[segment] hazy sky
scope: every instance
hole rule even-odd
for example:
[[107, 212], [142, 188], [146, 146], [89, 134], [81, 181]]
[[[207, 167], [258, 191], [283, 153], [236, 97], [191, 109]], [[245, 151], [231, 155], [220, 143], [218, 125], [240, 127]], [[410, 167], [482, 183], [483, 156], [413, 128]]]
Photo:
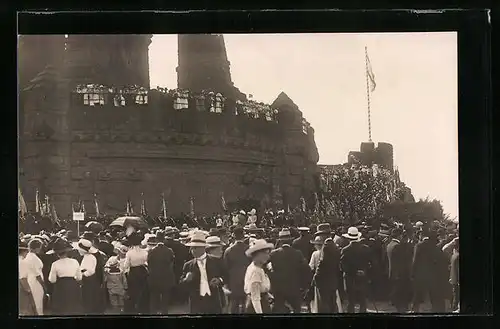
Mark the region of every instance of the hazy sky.
[[[368, 140], [364, 45], [367, 46], [377, 85], [371, 97], [372, 125], [372, 138], [374, 142], [388, 142], [393, 144], [395, 165], [399, 167], [401, 178], [410, 187], [416, 198], [432, 197], [442, 200], [445, 211], [453, 216], [458, 215], [457, 46], [456, 33], [444, 33], [282, 34], [224, 35], [233, 81], [242, 92], [253, 95], [253, 100], [271, 103], [282, 90], [296, 103], [315, 130], [315, 138], [320, 154], [320, 164], [335, 164], [347, 162], [348, 151], [358, 150], [361, 142]], [[177, 44], [177, 35], [154, 35], [150, 50], [150, 68], [151, 86], [176, 88]]]

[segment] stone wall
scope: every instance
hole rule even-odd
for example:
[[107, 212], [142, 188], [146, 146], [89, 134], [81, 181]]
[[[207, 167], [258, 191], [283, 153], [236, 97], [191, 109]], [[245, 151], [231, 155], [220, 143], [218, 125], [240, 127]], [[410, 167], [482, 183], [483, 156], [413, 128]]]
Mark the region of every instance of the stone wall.
[[[48, 149], [32, 139], [24, 143], [24, 149], [31, 150], [32, 156], [21, 159], [24, 172], [40, 176], [32, 179], [25, 187], [31, 190], [37, 188], [50, 196], [55, 193], [64, 194], [66, 198], [56, 205], [61, 214], [67, 214], [71, 209], [71, 202], [85, 201], [87, 210], [92, 211], [94, 194], [98, 195], [101, 211], [111, 214], [124, 213], [127, 199], [130, 199], [138, 212], [143, 192], [149, 212], [154, 215], [161, 211], [161, 193], [165, 194], [170, 214], [189, 213], [191, 196], [195, 198], [195, 209], [198, 214], [208, 214], [221, 211], [221, 194], [223, 193], [228, 204], [242, 200], [269, 200], [261, 206], [271, 206], [276, 202], [293, 207], [298, 203], [301, 196], [309, 197], [314, 193], [317, 157], [317, 151], [314, 141], [314, 130], [309, 127], [308, 135], [304, 133], [302, 126], [302, 113], [292, 113], [285, 107], [279, 109], [276, 120], [268, 121], [264, 118], [253, 119], [243, 115], [235, 115], [235, 111], [228, 108], [222, 113], [206, 112], [191, 108], [180, 110], [173, 109], [173, 100], [167, 96], [151, 90], [148, 104], [117, 107], [109, 103], [102, 106], [84, 106], [80, 95], [70, 94], [72, 100], [64, 116], [69, 128], [66, 142], [57, 141], [52, 137], [44, 139]], [[28, 203], [34, 199], [34, 193], [25, 192]], [[51, 166], [41, 168], [39, 164], [51, 162]], [[49, 178], [50, 184], [39, 185], [46, 181], [42, 177]], [[53, 130], [60, 130], [56, 124], [51, 121]], [[29, 133], [33, 128], [27, 125], [24, 132]], [[59, 146], [64, 148], [64, 152], [57, 151]]]

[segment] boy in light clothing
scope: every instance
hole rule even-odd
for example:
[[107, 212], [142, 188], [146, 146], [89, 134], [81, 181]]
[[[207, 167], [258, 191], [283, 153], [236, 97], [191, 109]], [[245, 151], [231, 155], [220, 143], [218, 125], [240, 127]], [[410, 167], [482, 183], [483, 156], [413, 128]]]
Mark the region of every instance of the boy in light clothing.
[[105, 272], [105, 284], [108, 291], [112, 314], [118, 314], [123, 313], [124, 309], [124, 303], [126, 295], [127, 286], [127, 282], [125, 274], [120, 268], [119, 260], [115, 257], [111, 257], [106, 265]]

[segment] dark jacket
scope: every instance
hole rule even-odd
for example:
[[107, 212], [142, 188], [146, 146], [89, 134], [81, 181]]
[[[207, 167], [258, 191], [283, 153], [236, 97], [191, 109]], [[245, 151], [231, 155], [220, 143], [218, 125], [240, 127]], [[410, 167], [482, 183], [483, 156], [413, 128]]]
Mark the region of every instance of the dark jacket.
[[290, 295], [300, 294], [301, 289], [308, 289], [312, 276], [311, 270], [307, 262], [301, 252], [293, 248], [287, 244], [286, 244], [281, 247], [271, 252], [270, 259], [272, 266], [272, 272], [270, 276], [272, 292]]
[[415, 247], [411, 273], [415, 284], [418, 286], [424, 286], [429, 289], [435, 289], [440, 290], [446, 287], [448, 280], [448, 259], [443, 251], [437, 247], [437, 243], [429, 238], [418, 243]]
[[404, 279], [409, 279], [411, 270], [411, 261], [412, 257], [411, 250], [411, 246], [406, 243], [402, 243], [398, 240], [393, 239], [388, 245], [387, 247], [388, 269], [389, 279], [393, 280]]
[[227, 273], [227, 282], [229, 289], [234, 295], [239, 296], [244, 296], [244, 279], [247, 268], [251, 261], [251, 259], [246, 256], [245, 252], [248, 248], [248, 245], [241, 241], [237, 241], [225, 250], [223, 258], [224, 263]]
[[182, 272], [183, 267], [185, 263], [191, 258], [188, 247], [187, 247], [180, 242], [173, 239], [168, 238], [164, 240], [164, 245], [172, 250], [174, 254], [174, 263], [173, 267], [176, 281], [180, 279]]
[[314, 283], [318, 289], [327, 289], [334, 290], [338, 289], [340, 282], [340, 251], [336, 244], [331, 243], [324, 246], [319, 264], [314, 275]]
[[148, 278], [150, 286], [154, 289], [155, 287], [168, 289], [175, 285], [176, 281], [174, 270], [174, 261], [175, 257], [173, 251], [162, 243], [160, 243], [151, 249], [148, 253], [148, 268], [149, 274]]
[[301, 237], [295, 239], [292, 243], [292, 247], [300, 251], [306, 260], [310, 259], [314, 249], [310, 241], [310, 238], [306, 236], [299, 236]]
[[340, 265], [343, 272], [345, 276], [356, 276], [358, 271], [362, 271], [366, 274], [369, 270], [371, 261], [370, 258], [370, 252], [369, 247], [361, 242], [357, 241], [353, 241], [341, 250]]
[[[183, 273], [181, 277], [181, 284], [187, 291], [191, 299], [194, 298], [199, 298], [200, 292], [200, 286], [201, 274], [196, 259], [193, 258], [185, 263], [183, 267]], [[207, 255], [206, 264], [207, 279], [209, 283], [214, 278], [218, 278], [225, 282], [226, 278], [224, 267], [222, 259], [217, 258]], [[222, 305], [223, 301], [222, 299], [223, 295], [222, 286], [216, 287], [210, 286], [211, 296], [221, 299], [219, 301]], [[188, 272], [193, 273], [193, 279], [189, 282], [185, 280], [186, 276]]]

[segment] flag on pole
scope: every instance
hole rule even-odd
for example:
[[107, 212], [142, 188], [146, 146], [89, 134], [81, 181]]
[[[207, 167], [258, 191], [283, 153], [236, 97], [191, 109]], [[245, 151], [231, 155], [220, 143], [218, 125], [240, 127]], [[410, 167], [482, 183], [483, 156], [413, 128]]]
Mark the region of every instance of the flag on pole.
[[142, 197], [141, 206], [141, 215], [145, 217], [146, 215], [147, 217], [146, 203], [145, 205], [144, 193], [141, 193], [141, 199]]
[[193, 218], [195, 215], [194, 201], [194, 197], [191, 197], [190, 200], [190, 213]]
[[18, 211], [19, 211], [22, 218], [24, 218], [27, 213], [27, 207], [23, 196], [21, 192], [20, 188], [18, 188]]
[[166, 203], [163, 192], [162, 195], [162, 206], [163, 218], [166, 219], [167, 217], [167, 208]]
[[306, 212], [306, 203], [304, 197], [301, 197], [300, 199], [303, 213], [304, 212]]
[[60, 225], [60, 221], [59, 219], [56, 211], [55, 206], [53, 203], [51, 206], [51, 221], [59, 226], [62, 226]]
[[98, 201], [97, 196], [98, 195], [94, 193], [94, 202], [96, 214], [97, 219], [98, 218], [100, 214]]
[[37, 188], [36, 190], [36, 201], [35, 199], [36, 205], [36, 213], [41, 213], [41, 203], [39, 194], [39, 190]]
[[366, 73], [369, 80], [370, 86], [370, 92], [372, 92], [375, 90], [376, 86], [375, 76], [373, 72], [371, 63], [368, 55], [367, 48], [366, 46], [365, 48], [366, 66], [367, 73], [366, 71]]
[[224, 197], [224, 193], [221, 194], [221, 199], [222, 207], [225, 212], [227, 212], [227, 205]]
[[85, 204], [83, 200], [80, 201], [81, 203], [80, 211], [84, 213], [86, 213]]
[[128, 216], [132, 214], [132, 206], [130, 200], [130, 198], [127, 199], [126, 208], [126, 215]]
[[314, 193], [315, 199], [315, 212], [316, 214], [319, 213], [320, 207], [319, 198], [317, 193], [316, 192]]
[[50, 215], [50, 212], [49, 199], [48, 195], [45, 195], [45, 201], [42, 206], [43, 211], [43, 215]]

